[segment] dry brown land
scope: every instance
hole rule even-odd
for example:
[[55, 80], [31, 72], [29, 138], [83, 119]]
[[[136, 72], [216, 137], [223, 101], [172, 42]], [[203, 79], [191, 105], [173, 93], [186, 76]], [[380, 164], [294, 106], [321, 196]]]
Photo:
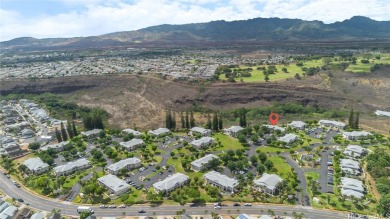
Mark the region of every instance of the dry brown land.
[[26, 81], [2, 81], [0, 85], [0, 94], [5, 94], [17, 92], [30, 93], [36, 93], [51, 92], [61, 94], [69, 100], [85, 106], [94, 107], [100, 107], [110, 112], [109, 122], [115, 127], [122, 128], [126, 127], [151, 128], [163, 125], [165, 117], [165, 110], [183, 111], [196, 106], [216, 110], [228, 110], [243, 107], [257, 107], [266, 106], [276, 102], [293, 102], [311, 105], [315, 104], [328, 109], [344, 109], [348, 110], [353, 107], [355, 111], [362, 111], [361, 123], [362, 127], [378, 131], [387, 134], [390, 129], [390, 119], [373, 116], [372, 112], [378, 109], [389, 110], [390, 102], [390, 67], [373, 74], [368, 75], [345, 73], [334, 73], [334, 77], [330, 78], [325, 74], [318, 75], [300, 80], [292, 79], [270, 83], [230, 83], [196, 84], [184, 82], [176, 82], [149, 76], [127, 75], [85, 76], [77, 77], [70, 77], [40, 80], [34, 82]]

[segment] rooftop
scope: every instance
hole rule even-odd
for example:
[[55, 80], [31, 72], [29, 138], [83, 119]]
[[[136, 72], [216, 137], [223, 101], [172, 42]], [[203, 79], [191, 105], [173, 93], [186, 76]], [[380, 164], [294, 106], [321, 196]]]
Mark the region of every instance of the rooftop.
[[74, 162], [69, 162], [66, 164], [59, 166], [58, 166], [54, 168], [54, 172], [58, 173], [59, 172], [64, 172], [68, 171], [73, 170], [73, 168], [81, 167], [87, 165], [89, 165], [90, 162], [86, 159], [85, 158], [81, 158], [81, 159], [73, 161]]
[[282, 137], [278, 138], [278, 141], [287, 142], [285, 143], [290, 143], [298, 139], [298, 136], [294, 134], [288, 133], [290, 134], [287, 134]]
[[232, 126], [226, 130], [229, 130], [227, 131], [234, 132], [235, 133], [240, 131], [244, 129], [243, 127], [239, 126]]
[[95, 135], [99, 134], [102, 130], [103, 129], [94, 129], [92, 130], [81, 132], [81, 135], [84, 135], [88, 137], [88, 136]]
[[177, 185], [175, 184], [180, 184], [185, 182], [189, 180], [189, 178], [187, 175], [180, 173], [176, 173], [172, 175], [161, 181], [154, 183], [153, 186], [154, 187], [158, 190], [162, 191], [169, 190], [175, 187]]
[[132, 134], [135, 136], [138, 136], [142, 134], [142, 133], [133, 129], [127, 128], [129, 129], [125, 129], [121, 131], [124, 132], [125, 132], [129, 134], [131, 133]]
[[214, 182], [219, 184], [220, 185], [225, 186], [223, 187], [233, 188], [238, 185], [238, 181], [236, 179], [232, 178], [229, 177], [218, 172], [214, 171], [207, 172], [209, 173], [204, 174], [204, 178], [206, 178], [206, 179]]
[[194, 132], [203, 133], [201, 134], [206, 133], [207, 133], [211, 131], [210, 129], [206, 129], [201, 127], [195, 127], [191, 128], [191, 131]]
[[253, 181], [255, 185], [260, 186], [264, 186], [269, 189], [272, 190], [276, 188], [278, 183], [282, 182], [283, 180], [282, 178], [275, 174], [269, 174], [265, 173], [258, 179]]
[[144, 141], [142, 139], [138, 139], [134, 138], [135, 139], [131, 139], [130, 141], [125, 142], [121, 142], [120, 145], [126, 148], [130, 148], [130, 149], [135, 146], [137, 146], [141, 144], [144, 144]]
[[201, 147], [205, 144], [209, 144], [215, 140], [214, 138], [210, 137], [203, 137], [197, 140], [192, 141], [190, 144], [196, 147]]
[[23, 163], [29, 170], [34, 171], [38, 171], [45, 168], [49, 167], [49, 165], [45, 163], [38, 157], [33, 157], [35, 158], [31, 158], [24, 161]]
[[293, 121], [287, 125], [290, 126], [297, 128], [301, 128], [307, 125], [305, 124], [307, 123], [300, 121]]
[[130, 188], [130, 184], [129, 186], [126, 182], [111, 174], [98, 178], [98, 181], [103, 184], [107, 187], [114, 191], [115, 193], [120, 191], [126, 188]]
[[112, 164], [106, 167], [106, 169], [113, 170], [111, 171], [116, 171], [122, 169], [126, 166], [130, 164], [142, 163], [140, 162], [142, 161], [138, 158], [128, 158], [124, 160], [122, 160], [120, 161]]
[[285, 128], [277, 126], [278, 125], [262, 125], [268, 128], [269, 129], [276, 130], [274, 131], [279, 130], [282, 132], [286, 131], [285, 130]]
[[350, 132], [343, 132], [343, 136], [344, 135], [348, 137], [365, 137], [371, 135], [372, 135], [372, 134], [366, 131], [354, 131]]
[[159, 128], [157, 129], [148, 131], [150, 132], [148, 133], [155, 135], [160, 136], [158, 135], [169, 133], [170, 131], [169, 129], [165, 128]]
[[212, 154], [208, 154], [203, 157], [193, 161], [192, 163], [191, 161], [191, 165], [195, 165], [196, 166], [201, 167], [205, 164], [209, 162], [211, 160], [215, 158], [215, 159], [219, 159], [218, 158], [216, 155]]
[[322, 124], [330, 124], [336, 126], [344, 127], [345, 125], [345, 123], [337, 121], [331, 120], [321, 120], [317, 123], [321, 125]]

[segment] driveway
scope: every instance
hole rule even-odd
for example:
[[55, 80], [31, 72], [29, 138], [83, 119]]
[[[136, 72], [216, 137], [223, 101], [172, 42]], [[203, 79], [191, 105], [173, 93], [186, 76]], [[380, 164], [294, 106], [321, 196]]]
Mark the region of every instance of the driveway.
[[308, 206], [310, 206], [310, 202], [308, 193], [307, 192], [307, 186], [306, 179], [304, 175], [304, 171], [298, 166], [296, 162], [289, 157], [287, 153], [283, 153], [280, 155], [286, 158], [286, 162], [292, 167], [297, 174], [298, 176], [298, 181], [299, 185], [301, 188], [303, 196], [303, 200], [299, 193], [296, 194], [297, 204]]

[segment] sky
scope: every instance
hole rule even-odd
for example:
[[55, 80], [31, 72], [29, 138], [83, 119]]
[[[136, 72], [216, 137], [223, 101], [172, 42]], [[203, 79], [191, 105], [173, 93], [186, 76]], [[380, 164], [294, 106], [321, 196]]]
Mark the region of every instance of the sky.
[[27, 37], [44, 38], [92, 36], [121, 31], [129, 31], [162, 24], [179, 24], [205, 22], [216, 20], [224, 20], [228, 21], [249, 19], [259, 17], [268, 18], [272, 17], [287, 18], [297, 18], [307, 20], [318, 20], [328, 23], [345, 20], [357, 15], [369, 17], [376, 20], [390, 20], [390, 0], [0, 0], [0, 41], [4, 41], [19, 37]]

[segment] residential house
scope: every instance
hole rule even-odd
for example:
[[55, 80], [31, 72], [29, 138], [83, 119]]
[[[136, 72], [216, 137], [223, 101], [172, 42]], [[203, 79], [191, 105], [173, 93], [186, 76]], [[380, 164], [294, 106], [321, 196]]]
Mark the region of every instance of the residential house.
[[264, 173], [260, 178], [253, 181], [254, 182], [254, 186], [258, 188], [262, 191], [267, 193], [271, 195], [273, 195], [278, 188], [278, 187], [283, 180], [282, 178], [275, 174], [270, 174]]
[[360, 199], [364, 197], [365, 191], [362, 181], [355, 179], [345, 177], [341, 177], [341, 193], [343, 196], [350, 197], [352, 196], [356, 198]]
[[129, 141], [125, 142], [120, 142], [120, 145], [126, 149], [128, 151], [132, 151], [142, 146], [143, 144], [144, 146], [144, 141], [142, 139], [138, 139], [134, 138]]
[[192, 170], [196, 171], [197, 172], [202, 170], [205, 164], [206, 164], [213, 159], [219, 159], [216, 155], [212, 154], [208, 154], [203, 157], [193, 161], [192, 163], [191, 161], [191, 166]]
[[284, 136], [277, 139], [279, 141], [286, 142], [284, 143], [290, 144], [298, 140], [299, 139], [297, 135], [289, 133], [289, 134], [284, 135]]
[[23, 164], [26, 166], [30, 173], [35, 174], [40, 174], [45, 172], [49, 170], [49, 166], [48, 164], [43, 162], [39, 157], [34, 157], [36, 158], [31, 158], [24, 161]]
[[244, 129], [243, 127], [239, 126], [231, 126], [230, 128], [224, 129], [224, 133], [231, 136], [236, 137], [237, 137], [238, 133]]
[[49, 149], [53, 149], [54, 151], [59, 152], [63, 151], [65, 146], [69, 144], [69, 142], [66, 141], [58, 143], [45, 146], [41, 147], [40, 150], [45, 151]]
[[38, 213], [33, 214], [30, 219], [45, 219], [45, 215], [41, 212], [36, 212]]
[[151, 129], [148, 133], [154, 136], [155, 136], [159, 137], [164, 136], [170, 133], [170, 130], [166, 128], [157, 128], [159, 129], [152, 130]]
[[74, 162], [68, 162], [67, 164], [55, 167], [54, 170], [54, 174], [57, 176], [68, 175], [73, 173], [77, 171], [78, 170], [89, 168], [91, 166], [90, 162], [86, 159], [85, 158], [81, 158], [81, 159], [73, 161]]
[[351, 159], [340, 159], [340, 164], [342, 172], [348, 174], [355, 175], [359, 175], [361, 169], [359, 165], [359, 162]]
[[372, 135], [371, 133], [364, 131], [353, 131], [351, 132], [343, 132], [342, 134], [345, 139], [350, 140], [356, 140], [354, 141], [359, 140], [366, 139], [371, 135]]
[[252, 217], [246, 214], [241, 214], [237, 216], [236, 219], [258, 219], [256, 217]]
[[340, 129], [344, 129], [346, 127], [345, 123], [332, 120], [320, 120], [318, 123], [318, 125], [329, 127], [334, 127]]
[[275, 125], [263, 125], [263, 126], [268, 128], [269, 129], [273, 131], [277, 131], [278, 130], [282, 132], [286, 131], [285, 130], [285, 128]]
[[215, 171], [210, 171], [203, 176], [207, 183], [218, 187], [222, 190], [227, 191], [233, 193], [235, 188], [238, 184], [238, 181], [235, 179], [227, 176]]
[[301, 130], [304, 130], [305, 129], [307, 124], [305, 122], [299, 121], [293, 121], [287, 125], [289, 127]]
[[157, 182], [153, 184], [154, 189], [158, 192], [164, 193], [168, 193], [178, 188], [183, 186], [189, 182], [189, 178], [187, 175], [180, 173], [176, 173], [172, 175], [161, 181]]
[[366, 153], [366, 149], [360, 146], [356, 145], [348, 145], [345, 150], [344, 153], [344, 154], [348, 156], [348, 157], [357, 158], [364, 156]]
[[29, 129], [24, 129], [20, 132], [21, 138], [30, 138], [34, 136], [35, 136], [35, 132], [33, 130]]
[[138, 158], [128, 158], [124, 160], [121, 160], [106, 167], [105, 170], [110, 174], [116, 175], [119, 174], [122, 169], [129, 170], [137, 168], [141, 166], [141, 160]]
[[191, 134], [198, 133], [202, 136], [207, 137], [205, 136], [210, 136], [212, 132], [210, 129], [206, 129], [201, 127], [195, 127], [191, 128]]
[[133, 134], [133, 136], [138, 137], [142, 135], [142, 133], [138, 131], [128, 128], [129, 129], [126, 129], [122, 130], [122, 133], [127, 134]]
[[203, 137], [197, 140], [195, 140], [190, 143], [193, 147], [198, 148], [198, 149], [207, 147], [211, 145], [215, 140], [214, 138], [210, 137]]
[[98, 183], [104, 187], [112, 193], [118, 196], [126, 192], [130, 189], [130, 185], [129, 185], [124, 181], [120, 179], [117, 176], [110, 174], [102, 177], [98, 178]]
[[101, 129], [92, 129], [94, 130], [84, 131], [80, 133], [81, 135], [86, 137], [91, 140], [97, 138], [99, 135], [101, 131], [104, 131]]

